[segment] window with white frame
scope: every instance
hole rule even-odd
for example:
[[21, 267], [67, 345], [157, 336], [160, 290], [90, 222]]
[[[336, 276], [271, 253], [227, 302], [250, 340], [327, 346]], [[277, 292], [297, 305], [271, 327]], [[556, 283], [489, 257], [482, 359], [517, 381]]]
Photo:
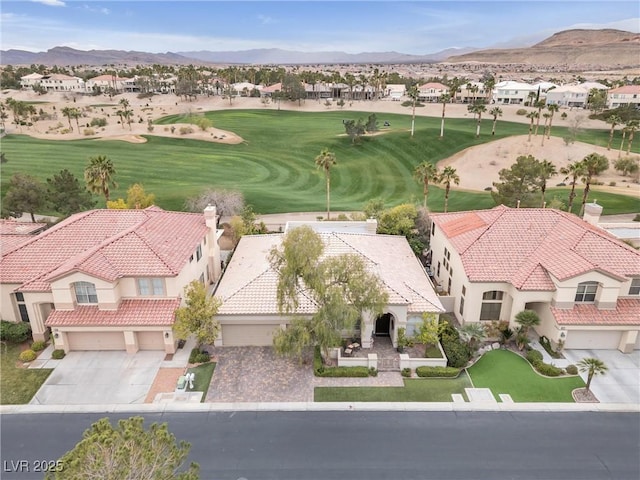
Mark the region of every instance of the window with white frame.
[[502, 307], [503, 293], [502, 291], [488, 291], [483, 293], [483, 301], [481, 306], [480, 319], [489, 321], [496, 320], [500, 320], [500, 316]]
[[164, 280], [161, 278], [138, 278], [137, 282], [139, 294], [141, 296], [165, 296], [164, 285]]
[[202, 255], [202, 249], [201, 245], [198, 245], [196, 252], [196, 261], [199, 261], [201, 259]]
[[629, 295], [640, 295], [640, 278], [633, 278], [629, 290]]
[[96, 291], [95, 284], [88, 282], [76, 282], [74, 285], [76, 300], [78, 304], [94, 304], [98, 303], [97, 293]]
[[578, 285], [575, 298], [575, 302], [588, 303], [595, 302], [598, 286], [598, 282], [583, 282]]

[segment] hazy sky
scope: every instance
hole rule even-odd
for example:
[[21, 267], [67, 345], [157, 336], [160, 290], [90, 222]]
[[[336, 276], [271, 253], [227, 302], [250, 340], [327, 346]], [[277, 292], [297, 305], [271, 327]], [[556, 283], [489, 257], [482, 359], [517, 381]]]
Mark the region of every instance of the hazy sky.
[[615, 28], [637, 32], [640, 28], [640, 3], [636, 0], [608, 1], [527, 1], [521, 0], [499, 1], [279, 1], [175, 1], [20, 0], [2, 0], [0, 48], [39, 51], [62, 45], [82, 49], [113, 49], [155, 52], [203, 50], [217, 51], [268, 48], [308, 51], [334, 50], [355, 53], [370, 51], [394, 51], [413, 54], [429, 54], [451, 47], [486, 47], [507, 42], [523, 45], [534, 43], [558, 31], [571, 28]]

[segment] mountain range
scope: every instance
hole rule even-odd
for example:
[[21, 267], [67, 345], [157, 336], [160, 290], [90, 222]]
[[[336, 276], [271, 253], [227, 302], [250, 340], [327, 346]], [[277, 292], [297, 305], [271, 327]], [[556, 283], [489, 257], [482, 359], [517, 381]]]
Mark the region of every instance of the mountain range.
[[198, 51], [155, 53], [115, 50], [79, 50], [68, 47], [55, 47], [43, 52], [32, 52], [21, 50], [0, 51], [0, 63], [4, 65], [26, 65], [37, 64], [70, 66], [85, 65], [98, 66], [102, 65], [171, 64], [175, 65], [198, 64], [245, 64], [268, 65], [303, 64], [396, 64], [449, 62], [458, 63], [476, 62], [489, 63], [520, 63], [536, 65], [564, 65], [640, 66], [640, 34], [611, 29], [597, 30], [576, 29], [559, 32], [532, 46], [524, 48], [498, 48], [481, 50], [470, 47], [458, 49], [449, 49], [426, 55], [413, 55], [396, 52], [367, 52], [352, 54], [338, 51], [306, 52], [275, 49], [258, 49], [238, 51]]

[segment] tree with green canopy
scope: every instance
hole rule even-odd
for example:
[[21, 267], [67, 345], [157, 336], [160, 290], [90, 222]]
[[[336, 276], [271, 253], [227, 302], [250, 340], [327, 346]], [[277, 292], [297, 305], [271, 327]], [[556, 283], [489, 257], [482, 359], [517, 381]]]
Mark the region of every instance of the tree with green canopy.
[[173, 330], [177, 338], [186, 340], [190, 335], [194, 335], [198, 346], [203, 345], [213, 344], [217, 338], [220, 326], [215, 317], [221, 304], [220, 300], [215, 297], [209, 296], [205, 285], [201, 281], [194, 280], [185, 287], [185, 306], [178, 308], [175, 313], [176, 320], [173, 326]]

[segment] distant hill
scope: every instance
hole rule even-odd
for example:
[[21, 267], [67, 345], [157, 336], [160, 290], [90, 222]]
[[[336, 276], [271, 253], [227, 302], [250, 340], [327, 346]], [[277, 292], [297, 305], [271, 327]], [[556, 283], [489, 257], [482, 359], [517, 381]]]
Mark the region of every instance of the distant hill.
[[54, 65], [89, 65], [124, 64], [128, 65], [143, 64], [186, 64], [195, 63], [218, 64], [310, 64], [405, 63], [428, 63], [437, 62], [455, 53], [465, 53], [473, 49], [449, 49], [429, 55], [412, 55], [395, 52], [368, 52], [353, 54], [342, 52], [305, 52], [276, 49], [259, 49], [239, 51], [202, 51], [154, 54], [145, 52], [114, 50], [96, 50], [84, 51], [66, 47], [56, 47], [43, 52], [31, 52], [19, 50], [0, 51], [0, 62], [5, 65], [29, 65], [33, 64]]
[[640, 34], [625, 31], [610, 29], [593, 30], [581, 29], [575, 29], [559, 32], [544, 40], [528, 48], [478, 50], [467, 54], [451, 56], [444, 61], [454, 63], [466, 63], [470, 62], [487, 63], [517, 63], [537, 65], [561, 65], [619, 67], [634, 67], [640, 65]]

